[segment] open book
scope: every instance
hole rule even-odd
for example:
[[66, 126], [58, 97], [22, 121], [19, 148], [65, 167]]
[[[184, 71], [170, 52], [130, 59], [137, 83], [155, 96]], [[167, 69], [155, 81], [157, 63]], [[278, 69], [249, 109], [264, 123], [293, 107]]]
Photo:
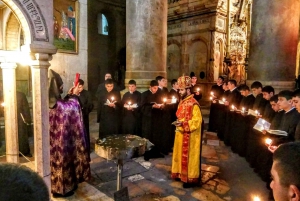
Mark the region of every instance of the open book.
[[226, 103], [222, 100], [218, 100], [219, 104], [224, 104]]
[[284, 136], [288, 136], [288, 133], [286, 131], [278, 130], [270, 130], [270, 128], [271, 124], [265, 120], [261, 118], [259, 118], [257, 122], [254, 126], [253, 128], [261, 132], [264, 130], [265, 130], [270, 134]]
[[278, 130], [268, 130], [267, 132], [271, 134], [284, 136], [288, 136], [288, 133], [286, 131]]
[[255, 124], [253, 128], [261, 132], [264, 130], [267, 130], [267, 132], [270, 128], [271, 124], [265, 120], [261, 118], [259, 118], [256, 124]]
[[112, 101], [111, 99], [111, 102], [108, 98], [107, 100], [104, 104], [104, 105], [108, 105], [116, 102], [117, 101]]
[[256, 116], [260, 114], [259, 113], [258, 111], [255, 111], [251, 109], [248, 110], [248, 115]]
[[138, 108], [138, 106], [135, 102], [135, 104], [130, 104], [132, 105], [125, 104], [124, 107], [127, 108]]

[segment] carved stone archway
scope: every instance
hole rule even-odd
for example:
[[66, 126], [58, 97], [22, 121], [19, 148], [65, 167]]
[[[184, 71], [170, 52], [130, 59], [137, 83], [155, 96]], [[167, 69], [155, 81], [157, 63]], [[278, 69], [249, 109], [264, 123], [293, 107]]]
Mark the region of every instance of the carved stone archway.
[[[38, 5], [35, 0], [3, 0], [1, 1], [9, 7], [19, 22], [22, 28], [24, 36], [24, 45], [21, 49], [27, 51], [32, 73], [33, 113], [34, 135], [34, 149], [35, 165], [34, 170], [43, 178], [49, 189], [50, 189], [50, 156], [49, 122], [48, 91], [44, 90], [48, 88], [48, 69], [50, 65], [49, 61], [52, 59], [52, 54], [56, 54], [56, 49], [53, 44], [50, 43], [49, 32], [44, 15], [49, 19], [52, 17], [51, 11], [43, 13], [39, 7], [45, 6], [45, 1], [40, 1]], [[16, 132], [16, 101], [15, 70], [17, 59], [20, 55], [20, 51], [0, 51], [0, 57], [1, 67], [3, 70], [3, 77], [7, 74], [13, 75], [3, 83], [3, 87], [7, 89], [4, 92], [4, 103], [9, 103], [5, 111], [5, 117], [6, 133], [10, 132], [14, 133], [14, 137], [9, 136], [6, 140], [6, 144], [8, 144], [13, 148], [6, 149], [7, 159], [8, 162], [18, 162], [18, 142]], [[54, 8], [50, 6], [48, 10]], [[9, 85], [9, 81], [14, 84]]]

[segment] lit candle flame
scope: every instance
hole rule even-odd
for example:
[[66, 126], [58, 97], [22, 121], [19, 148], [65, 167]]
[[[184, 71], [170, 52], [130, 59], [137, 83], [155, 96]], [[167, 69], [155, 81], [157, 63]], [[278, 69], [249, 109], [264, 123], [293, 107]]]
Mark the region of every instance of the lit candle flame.
[[175, 96], [172, 96], [172, 99], [175, 99]]
[[131, 105], [131, 102], [129, 100], [128, 105]]
[[201, 91], [200, 90], [200, 88], [197, 88], [197, 92]]
[[111, 100], [114, 101], [114, 97], [111, 97]]
[[168, 100], [165, 98], [164, 97], [163, 102], [166, 102]]
[[261, 201], [261, 199], [257, 196], [256, 195], [253, 199], [253, 201]]
[[234, 111], [235, 106], [234, 108], [234, 105], [231, 106]]
[[210, 101], [211, 100], [214, 98], [210, 97]]
[[265, 143], [270, 146], [272, 142], [272, 139], [268, 138], [265, 140]]
[[222, 99], [224, 103], [226, 100], [225, 98]]
[[2, 101], [1, 106], [4, 107], [5, 105], [4, 101], [3, 103]]
[[211, 95], [214, 95], [213, 91], [212, 93], [211, 91]]

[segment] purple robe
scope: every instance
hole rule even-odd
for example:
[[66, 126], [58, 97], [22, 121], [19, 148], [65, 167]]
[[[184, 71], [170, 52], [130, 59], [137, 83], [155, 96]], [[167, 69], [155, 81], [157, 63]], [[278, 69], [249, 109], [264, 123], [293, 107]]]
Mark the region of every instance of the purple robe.
[[50, 123], [50, 155], [51, 177], [51, 192], [61, 194], [63, 195], [73, 190], [78, 183], [88, 180], [91, 174], [89, 160], [90, 162], [89, 152], [87, 148], [86, 132], [85, 132], [81, 110], [79, 102], [76, 97], [70, 97], [66, 100], [57, 100], [55, 109], [50, 109], [49, 117]]

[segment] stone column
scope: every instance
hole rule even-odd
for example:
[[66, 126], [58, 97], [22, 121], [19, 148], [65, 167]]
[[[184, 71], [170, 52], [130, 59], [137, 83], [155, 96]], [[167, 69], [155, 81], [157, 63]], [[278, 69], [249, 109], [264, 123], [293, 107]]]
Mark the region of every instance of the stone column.
[[5, 131], [6, 153], [6, 161], [12, 163], [18, 163], [19, 161], [19, 154], [18, 131], [17, 111], [16, 88], [16, 72], [15, 70], [17, 66], [16, 63], [1, 63], [3, 82], [3, 92], [5, 108], [4, 110], [5, 124]]
[[125, 83], [126, 85], [131, 78], [137, 81], [137, 85], [140, 91], [147, 89], [151, 80], [155, 79], [156, 76], [160, 75], [166, 77], [166, 61], [167, 39], [167, 7], [168, 9], [167, 1], [155, 0], [130, 0], [126, 2], [126, 75]]
[[32, 83], [33, 111], [34, 137], [34, 141], [35, 171], [42, 177], [50, 190], [51, 179], [50, 181], [50, 148], [49, 125], [49, 111], [48, 88], [48, 69], [50, 65], [49, 61], [50, 59], [48, 54], [44, 53], [35, 53], [34, 56], [36, 60], [33, 61], [31, 65], [32, 75]]
[[294, 87], [294, 83], [296, 67], [296, 59], [298, 39], [299, 29], [299, 12], [300, 14], [299, 5], [299, 0], [285, 0], [277, 1], [268, 0], [264, 1], [253, 1], [252, 18], [249, 59], [248, 78], [248, 83], [250, 84], [255, 80], [259, 80], [265, 85], [272, 85], [277, 91], [284, 89], [291, 89]]

